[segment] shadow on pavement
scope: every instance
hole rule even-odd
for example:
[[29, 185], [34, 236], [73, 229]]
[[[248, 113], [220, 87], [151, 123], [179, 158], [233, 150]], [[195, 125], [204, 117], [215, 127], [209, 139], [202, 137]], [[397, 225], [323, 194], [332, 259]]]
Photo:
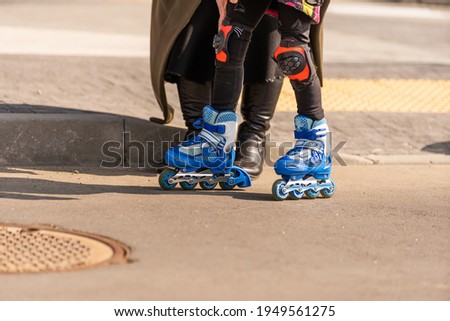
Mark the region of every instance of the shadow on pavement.
[[88, 195], [106, 193], [134, 194], [139, 195], [149, 194], [149, 188], [144, 186], [132, 186], [108, 185], [90, 184], [66, 182], [62, 182], [30, 178], [0, 178], [0, 192], [13, 193], [41, 194], [50, 195]]
[[0, 167], [0, 173], [17, 174], [38, 175], [31, 169], [29, 170], [15, 169], [17, 168]]
[[228, 191], [223, 190], [218, 187], [212, 190], [203, 190], [197, 187], [193, 190], [184, 190], [179, 187], [175, 187], [175, 189], [171, 190], [164, 190], [158, 187], [148, 187], [150, 194], [154, 194], [175, 195], [177, 194], [182, 195], [194, 195], [217, 196], [228, 196], [237, 199], [251, 201], [259, 201], [257, 202], [266, 201], [274, 201], [272, 197], [269, 193], [255, 193], [240, 189], [236, 188], [232, 190]]
[[428, 152], [441, 154], [450, 155], [450, 141], [446, 141], [448, 142], [440, 142], [427, 145], [422, 148], [422, 151]]
[[64, 201], [77, 200], [76, 198], [60, 197], [43, 196], [33, 195], [14, 193], [1, 193], [0, 191], [0, 199], [7, 199], [22, 200], [26, 201], [35, 200], [41, 200], [60, 201]]
[[0, 178], [0, 198], [6, 198], [20, 200], [77, 200], [76, 198], [64, 197], [56, 197], [59, 195], [88, 195], [109, 193], [126, 194], [139, 196], [146, 195], [174, 195], [179, 194], [185, 196], [197, 195], [214, 196], [228, 196], [237, 199], [252, 201], [274, 201], [269, 193], [250, 193], [247, 191], [236, 189], [229, 191], [222, 190], [218, 188], [210, 191], [198, 189], [186, 191], [179, 188], [169, 191], [164, 190], [158, 187], [150, 186], [130, 186], [110, 185], [90, 184], [66, 182], [60, 182], [40, 179], [28, 178]]
[[[58, 167], [60, 166], [43, 167], [39, 166], [38, 170], [43, 171], [59, 172], [64, 173], [83, 174], [99, 176], [106, 176], [110, 177], [123, 176], [139, 176], [154, 177], [158, 176], [157, 168], [142, 168], [142, 169], [133, 167], [129, 168], [123, 167], [111, 169], [106, 168], [82, 167], [74, 166]], [[0, 173], [12, 174], [16, 174], [39, 175], [35, 172], [36, 168], [30, 167], [26, 167], [20, 166], [20, 168], [11, 167], [4, 167], [0, 166]]]

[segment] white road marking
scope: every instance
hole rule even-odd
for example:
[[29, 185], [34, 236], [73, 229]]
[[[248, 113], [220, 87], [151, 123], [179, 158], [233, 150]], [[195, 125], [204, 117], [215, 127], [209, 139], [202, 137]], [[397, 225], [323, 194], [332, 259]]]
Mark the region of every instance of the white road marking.
[[332, 30], [327, 30], [325, 35], [324, 54], [324, 61], [330, 63], [399, 63], [422, 64], [439, 64], [450, 65], [450, 46], [438, 52], [433, 53], [433, 55], [427, 55], [423, 53], [423, 48], [416, 46], [412, 43], [409, 44], [379, 39], [365, 35], [352, 35]]
[[450, 22], [450, 11], [445, 9], [437, 9], [413, 7], [386, 4], [364, 3], [336, 3], [331, 5], [327, 11], [327, 14], [373, 17], [386, 18], [402, 18], [415, 19], [438, 20], [445, 20]]
[[106, 33], [102, 33], [77, 31], [36, 28], [15, 27], [7, 26], [0, 26], [0, 54], [48, 55], [71, 56], [92, 56], [115, 57], [149, 57], [149, 36], [130, 35]]

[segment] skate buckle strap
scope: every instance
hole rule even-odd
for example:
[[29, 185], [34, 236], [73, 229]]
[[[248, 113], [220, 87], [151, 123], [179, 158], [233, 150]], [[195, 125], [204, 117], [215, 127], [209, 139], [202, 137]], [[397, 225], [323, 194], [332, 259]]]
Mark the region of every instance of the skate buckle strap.
[[[305, 132], [298, 131], [294, 131], [294, 135], [296, 139], [302, 139], [315, 140], [322, 137], [326, 136], [326, 131], [327, 130], [323, 128], [321, 129], [313, 129], [309, 131], [303, 131]], [[325, 133], [322, 132], [324, 132], [325, 130]]]
[[181, 144], [183, 147], [187, 147], [201, 143], [201, 139], [197, 136], [195, 136], [191, 138], [181, 143]]
[[224, 135], [226, 131], [226, 129], [225, 125], [218, 125], [210, 124], [206, 122], [203, 123], [203, 128], [207, 130], [212, 133], [216, 133], [222, 135]]
[[296, 143], [294, 148], [292, 149], [295, 151], [303, 150], [304, 149], [308, 149], [313, 150], [320, 151], [322, 146], [322, 142], [318, 141], [303, 139], [299, 139]]
[[220, 140], [212, 133], [205, 127], [204, 127], [198, 136], [211, 145], [217, 146], [220, 142]]
[[214, 158], [214, 161], [218, 161], [223, 162], [225, 158], [225, 154], [223, 150], [221, 149], [215, 148], [211, 146], [207, 146], [209, 147], [202, 147], [202, 153], [204, 157], [209, 158]]
[[201, 118], [197, 119], [193, 124], [193, 127], [196, 129], [202, 129], [204, 124], [203, 118]]

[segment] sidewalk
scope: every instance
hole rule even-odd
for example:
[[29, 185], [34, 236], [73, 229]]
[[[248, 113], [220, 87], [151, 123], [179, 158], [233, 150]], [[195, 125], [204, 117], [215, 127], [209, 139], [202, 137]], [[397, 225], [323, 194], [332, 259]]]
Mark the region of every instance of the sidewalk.
[[[146, 121], [151, 117], [160, 117], [161, 113], [153, 96], [150, 81], [148, 55], [150, 6], [148, 1], [113, 1], [107, 7], [96, 2], [75, 1], [68, 5], [52, 2], [38, 3], [31, 0], [22, 3], [2, 4], [0, 12], [0, 39], [4, 40], [0, 61], [0, 115], [2, 138], [0, 163], [12, 165], [56, 164], [97, 166], [102, 158], [101, 145], [108, 140], [121, 141], [125, 120], [137, 125], [135, 139], [150, 138], [145, 132], [158, 132], [163, 140], [169, 140], [178, 129], [158, 126]], [[450, 63], [445, 31], [449, 21], [430, 18], [430, 11], [437, 17], [449, 15], [449, 9], [427, 7], [421, 11], [414, 6], [383, 4], [340, 4], [331, 8], [326, 21], [328, 31], [325, 37], [325, 71], [324, 106], [334, 134], [334, 143], [347, 142], [339, 151], [348, 162], [364, 164], [389, 162], [410, 163], [448, 163], [450, 129], [449, 118]], [[292, 141], [292, 117], [295, 111], [294, 100], [287, 84], [280, 99], [276, 115], [272, 123], [271, 138], [278, 144]], [[177, 110], [172, 126], [183, 127], [176, 89], [173, 85], [167, 85], [169, 101]], [[385, 7], [403, 9], [391, 11], [392, 17], [383, 18], [374, 14]], [[99, 128], [110, 128], [101, 141], [91, 139]], [[425, 45], [436, 55], [424, 55], [421, 50]], [[60, 144], [45, 144], [48, 135], [50, 140], [61, 139]], [[359, 10], [360, 14], [344, 10], [345, 6]], [[64, 12], [65, 19], [48, 19], [49, 15], [59, 17]], [[20, 149], [10, 147], [9, 141], [19, 143]], [[63, 147], [72, 144], [72, 155]], [[28, 39], [34, 33], [41, 42]], [[61, 122], [69, 126], [67, 131], [57, 122]], [[99, 127], [91, 120], [95, 118], [101, 122]], [[25, 25], [17, 17], [28, 18]], [[362, 17], [361, 12], [371, 14]], [[91, 146], [85, 145], [97, 141]]]

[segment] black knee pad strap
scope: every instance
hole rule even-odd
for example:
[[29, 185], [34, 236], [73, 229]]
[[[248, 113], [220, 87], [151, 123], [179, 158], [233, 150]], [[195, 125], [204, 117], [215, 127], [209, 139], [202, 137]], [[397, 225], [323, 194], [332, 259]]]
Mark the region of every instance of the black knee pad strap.
[[[225, 18], [223, 22], [219, 32], [214, 38], [213, 42], [213, 46], [216, 52], [216, 59], [218, 62], [225, 63], [229, 62], [233, 55], [237, 57], [235, 58], [240, 58], [241, 55], [243, 60], [245, 52], [230, 52], [230, 41], [243, 41], [249, 44], [251, 37], [252, 33], [252, 29], [248, 27], [229, 20], [230, 19]], [[236, 46], [238, 48], [245, 48], [246, 51], [246, 46]]]

